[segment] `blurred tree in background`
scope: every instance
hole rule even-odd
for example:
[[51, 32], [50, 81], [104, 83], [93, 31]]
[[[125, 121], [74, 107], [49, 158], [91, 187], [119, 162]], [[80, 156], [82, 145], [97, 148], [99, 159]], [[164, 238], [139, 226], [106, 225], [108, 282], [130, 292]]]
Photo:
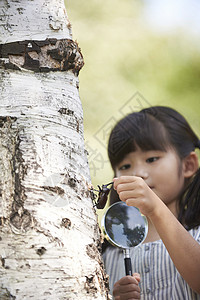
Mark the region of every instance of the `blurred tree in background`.
[[[188, 120], [200, 137], [200, 123], [199, 119], [200, 109], [199, 97], [200, 91], [200, 44], [199, 39], [200, 29], [195, 33], [196, 26], [194, 22], [197, 0], [190, 1], [188, 8], [183, 5], [186, 1], [176, 1], [174, 5], [171, 1], [161, 1], [166, 5], [162, 7], [161, 2], [157, 0], [152, 1], [153, 9], [147, 1], [129, 0], [124, 1], [114, 0], [105, 1], [99, 0], [66, 0], [66, 6], [72, 25], [73, 36], [78, 42], [84, 57], [85, 65], [80, 74], [80, 96], [83, 104], [86, 147], [89, 153], [88, 157], [90, 166], [92, 181], [95, 185], [109, 182], [112, 177], [112, 172], [108, 162], [106, 147], [107, 139], [112, 126], [126, 113], [151, 105], [164, 105], [173, 107], [183, 114]], [[190, 11], [192, 19], [188, 18]], [[177, 24], [172, 23], [177, 20]]]

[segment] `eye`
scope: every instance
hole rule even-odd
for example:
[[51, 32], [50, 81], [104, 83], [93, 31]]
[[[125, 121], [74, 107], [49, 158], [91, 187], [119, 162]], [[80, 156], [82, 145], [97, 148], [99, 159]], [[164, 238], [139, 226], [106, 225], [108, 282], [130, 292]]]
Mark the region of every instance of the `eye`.
[[147, 159], [146, 162], [148, 163], [152, 163], [158, 160], [160, 158], [158, 157], [151, 157]]
[[129, 164], [125, 164], [120, 167], [119, 168], [120, 171], [126, 170], [130, 168], [132, 166]]

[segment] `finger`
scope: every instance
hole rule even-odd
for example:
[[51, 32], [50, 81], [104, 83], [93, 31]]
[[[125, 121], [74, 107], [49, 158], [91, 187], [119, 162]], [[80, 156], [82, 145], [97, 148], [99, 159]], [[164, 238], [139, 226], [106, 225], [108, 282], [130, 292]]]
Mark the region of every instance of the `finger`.
[[[122, 176], [124, 177], [121, 177], [115, 182], [114, 187], [115, 185], [115, 190], [119, 193], [123, 191], [127, 191], [129, 190], [133, 191], [137, 190], [141, 192], [147, 186], [143, 179], [141, 177], [131, 176], [127, 176], [129, 177]], [[128, 181], [125, 181], [126, 177]]]
[[140, 299], [140, 293], [134, 291], [123, 295], [121, 293], [120, 296], [120, 300], [133, 300]]
[[129, 198], [124, 201], [125, 202], [127, 206], [133, 206], [138, 208], [139, 210], [141, 206], [141, 202], [137, 200], [139, 199], [137, 198]]
[[138, 284], [139, 284], [140, 275], [138, 273], [134, 273], [133, 276], [125, 276], [115, 283], [113, 291], [113, 295], [115, 300], [129, 300], [140, 299], [140, 289]]
[[136, 291], [135, 287], [132, 287], [132, 290], [126, 290], [125, 292], [121, 291], [121, 289], [113, 291], [114, 300], [115, 299], [125, 300], [130, 299], [140, 299], [140, 290], [138, 286]]
[[131, 190], [135, 189], [137, 186], [137, 182], [133, 181], [130, 182], [122, 183], [120, 183], [118, 184], [116, 189], [118, 193], [122, 191]]
[[120, 288], [119, 289], [121, 294], [123, 294], [130, 293], [134, 291], [140, 293], [140, 288], [138, 284], [138, 282], [136, 279], [136, 283], [125, 285], [120, 285]]
[[136, 176], [121, 176], [117, 178], [115, 178], [113, 179], [114, 185], [115, 190], [117, 186], [121, 183], [121, 184], [123, 183], [127, 183], [133, 181], [133, 178]]
[[117, 285], [123, 286], [122, 285], [137, 284], [138, 286], [138, 281], [132, 276], [125, 276], [121, 278], [116, 284]]
[[120, 292], [121, 292], [125, 293], [128, 289], [128, 291], [134, 290], [139, 291], [138, 280], [132, 276], [126, 276], [122, 278], [114, 284], [113, 293], [114, 296], [116, 296], [120, 294]]
[[128, 190], [126, 191], [122, 191], [118, 193], [120, 200], [125, 201], [131, 198], [136, 199], [140, 197], [141, 197], [141, 193], [140, 193], [137, 191], [133, 190], [129, 191]]

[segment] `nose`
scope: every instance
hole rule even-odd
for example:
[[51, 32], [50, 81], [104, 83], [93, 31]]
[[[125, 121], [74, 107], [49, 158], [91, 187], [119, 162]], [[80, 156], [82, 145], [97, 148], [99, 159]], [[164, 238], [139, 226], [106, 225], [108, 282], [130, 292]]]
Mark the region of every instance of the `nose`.
[[141, 166], [137, 166], [139, 167], [134, 168], [133, 172], [133, 176], [137, 176], [143, 178], [143, 179], [147, 179], [149, 175], [148, 174], [147, 170]]

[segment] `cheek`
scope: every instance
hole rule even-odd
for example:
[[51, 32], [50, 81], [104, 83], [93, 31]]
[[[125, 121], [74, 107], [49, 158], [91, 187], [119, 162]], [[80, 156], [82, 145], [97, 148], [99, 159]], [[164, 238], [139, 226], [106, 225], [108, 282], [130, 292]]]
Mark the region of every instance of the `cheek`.
[[184, 180], [183, 178], [179, 178], [175, 173], [173, 175], [173, 172], [169, 178], [169, 176], [164, 180], [162, 181], [160, 186], [163, 193], [164, 198], [175, 198], [179, 196], [182, 191], [184, 187]]
[[[160, 198], [164, 200], [165, 199], [177, 197], [182, 191], [184, 187], [184, 177], [180, 169], [177, 165], [177, 162], [171, 163], [169, 161], [169, 164], [166, 164], [159, 167], [160, 170], [156, 170], [156, 172], [154, 172], [154, 181], [157, 194]], [[162, 173], [159, 171], [162, 170]]]

